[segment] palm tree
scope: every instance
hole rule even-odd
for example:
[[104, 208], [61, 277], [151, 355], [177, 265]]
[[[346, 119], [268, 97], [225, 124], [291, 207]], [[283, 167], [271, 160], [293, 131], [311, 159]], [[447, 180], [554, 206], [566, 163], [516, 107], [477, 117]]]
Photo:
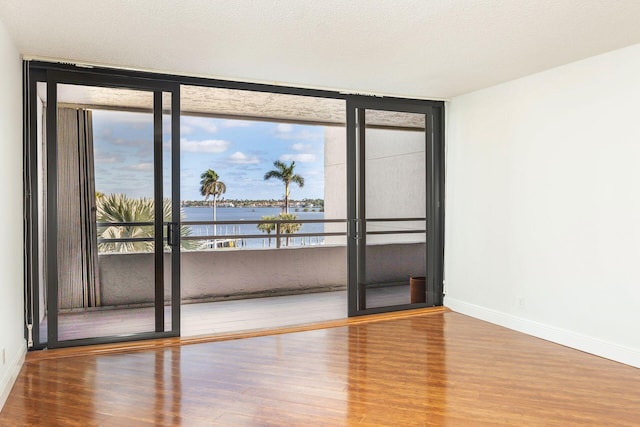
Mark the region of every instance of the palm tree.
[[[154, 200], [149, 198], [130, 198], [123, 194], [109, 194], [96, 198], [96, 219], [98, 223], [107, 224], [97, 227], [98, 238], [109, 239], [150, 238], [154, 238], [154, 225], [107, 225], [117, 223], [153, 223], [155, 214], [154, 205]], [[154, 241], [120, 241], [118, 242], [102, 242], [98, 244], [99, 253], [112, 252], [154, 252]], [[170, 199], [163, 199], [163, 222], [171, 222], [171, 203]], [[197, 241], [189, 240], [181, 240], [182, 249], [197, 249], [201, 246]], [[191, 229], [186, 226], [180, 226], [180, 236], [191, 236]], [[181, 220], [185, 216], [181, 208], [180, 213]]]
[[302, 176], [293, 173], [295, 166], [295, 161], [292, 161], [290, 165], [286, 165], [283, 161], [277, 160], [272, 164], [277, 168], [268, 172], [264, 176], [264, 180], [268, 180], [272, 178], [278, 179], [284, 182], [285, 186], [284, 203], [284, 210], [285, 214], [289, 213], [288, 205], [289, 197], [289, 186], [292, 182], [297, 184], [301, 189], [304, 185], [304, 179]]
[[[257, 228], [262, 231], [267, 233], [269, 237], [268, 238], [268, 245], [270, 248], [271, 244], [271, 240], [270, 233], [276, 229], [276, 224], [273, 222], [262, 222], [258, 224], [257, 223]], [[278, 217], [274, 216], [262, 216], [261, 219], [263, 221], [274, 221], [278, 219]]]
[[[292, 221], [297, 219], [297, 216], [293, 214], [287, 214], [281, 213], [277, 216], [262, 216], [260, 221], [269, 221], [267, 222], [260, 222], [257, 226], [258, 229], [268, 234], [269, 238], [268, 237], [269, 248], [271, 244], [271, 239], [270, 235], [272, 231], [276, 230], [277, 227], [275, 221]], [[281, 223], [279, 227], [280, 230], [280, 234], [293, 234], [300, 230], [302, 223], [285, 222], [287, 223]], [[289, 242], [290, 236], [287, 236], [285, 242], [285, 246], [289, 246]], [[278, 241], [279, 243], [280, 237], [277, 237]], [[279, 247], [278, 243], [277, 247]]]
[[[299, 223], [288, 222], [281, 225], [281, 234], [291, 234], [295, 233], [300, 230], [302, 225], [303, 224]], [[296, 220], [297, 216], [293, 214], [284, 213], [286, 214], [280, 214], [279, 217], [280, 220], [291, 221]], [[285, 242], [285, 246], [289, 246], [289, 241], [291, 237], [287, 236]]]
[[[208, 200], [209, 196], [213, 196], [213, 220], [215, 224], [217, 218], [216, 215], [218, 197], [226, 192], [226, 185], [221, 181], [219, 181], [219, 176], [213, 169], [209, 169], [201, 174], [200, 189], [201, 195], [205, 196], [205, 201]], [[216, 225], [214, 224], [214, 235], [216, 235]]]

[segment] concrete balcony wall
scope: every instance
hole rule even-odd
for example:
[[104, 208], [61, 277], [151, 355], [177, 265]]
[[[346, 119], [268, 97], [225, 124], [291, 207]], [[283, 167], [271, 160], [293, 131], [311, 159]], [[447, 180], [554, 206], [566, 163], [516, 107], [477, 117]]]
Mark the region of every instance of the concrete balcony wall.
[[187, 300], [243, 294], [293, 293], [308, 290], [327, 290], [347, 286], [346, 247], [318, 246], [317, 247], [269, 249], [259, 250], [200, 251], [182, 254], [182, 299]]
[[426, 246], [424, 242], [422, 243], [406, 243], [384, 244], [368, 245], [366, 249], [366, 277], [364, 281], [367, 285], [375, 286], [379, 284], [387, 285], [397, 283], [408, 283], [411, 276], [426, 276]]
[[[222, 299], [242, 295], [254, 295], [274, 293], [291, 293], [312, 290], [329, 290], [346, 286], [347, 277], [346, 258], [346, 247], [319, 246], [317, 247], [244, 250], [187, 251], [181, 253], [181, 298], [184, 302], [201, 300]], [[98, 256], [102, 306], [149, 303], [154, 300], [154, 273], [153, 254], [146, 253], [126, 254], [113, 253]], [[165, 253], [165, 295], [170, 296], [170, 256]]]
[[[278, 249], [195, 251], [181, 253], [181, 298], [184, 302], [279, 294], [287, 294], [311, 291], [325, 291], [345, 288], [347, 283], [347, 255], [345, 246], [316, 246]], [[114, 253], [99, 255], [99, 269], [101, 305], [106, 306], [152, 303], [154, 296], [154, 274], [153, 253]], [[412, 244], [375, 245], [367, 247], [367, 283], [396, 282], [407, 281], [410, 275], [423, 274], [426, 270], [424, 255], [424, 243]], [[170, 256], [165, 254], [165, 295], [170, 296]]]

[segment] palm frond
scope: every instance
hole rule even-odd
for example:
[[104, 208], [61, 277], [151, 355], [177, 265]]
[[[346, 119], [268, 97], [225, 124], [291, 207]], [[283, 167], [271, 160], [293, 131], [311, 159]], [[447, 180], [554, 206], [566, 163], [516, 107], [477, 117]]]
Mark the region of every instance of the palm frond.
[[[110, 194], [96, 199], [96, 219], [98, 223], [114, 224], [119, 223], [134, 223], [130, 225], [108, 225], [97, 227], [98, 238], [107, 239], [154, 238], [154, 225], [143, 225], [139, 223], [154, 223], [155, 217], [155, 204], [153, 199], [147, 198], [130, 198], [123, 194]], [[154, 242], [128, 241], [130, 242], [101, 242], [98, 246], [99, 252], [152, 252], [154, 248]], [[172, 208], [170, 199], [164, 199], [163, 204], [162, 222], [172, 222]], [[201, 246], [195, 241], [182, 241], [180, 246], [184, 249], [196, 249]], [[180, 236], [191, 236], [191, 228], [183, 225], [180, 229]], [[184, 218], [184, 212], [180, 209], [180, 219]]]

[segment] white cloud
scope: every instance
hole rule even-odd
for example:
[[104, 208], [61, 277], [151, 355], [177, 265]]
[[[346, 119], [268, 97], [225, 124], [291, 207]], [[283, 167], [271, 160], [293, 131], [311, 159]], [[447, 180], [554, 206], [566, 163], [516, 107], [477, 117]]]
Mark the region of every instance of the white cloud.
[[139, 164], [131, 165], [128, 168], [132, 170], [141, 171], [153, 170], [153, 163], [137, 163]]
[[292, 124], [278, 124], [274, 133], [275, 137], [285, 140], [308, 141], [322, 141], [324, 136], [324, 132], [311, 131], [308, 129], [301, 129], [295, 132]]
[[253, 122], [242, 120], [235, 120], [227, 119], [222, 122], [222, 126], [227, 128], [242, 127], [249, 127], [253, 125]]
[[204, 153], [221, 153], [227, 150], [228, 146], [230, 145], [230, 141], [220, 140], [206, 140], [196, 141], [188, 140], [183, 138], [181, 141], [181, 151], [187, 152]]
[[311, 144], [296, 143], [289, 147], [293, 150], [298, 151], [304, 151], [308, 152], [312, 150], [312, 148]]
[[294, 135], [295, 139], [301, 140], [316, 141], [322, 141], [324, 137], [324, 132], [312, 132], [308, 130], [304, 130], [300, 132], [299, 132]]
[[302, 163], [308, 163], [313, 162], [316, 160], [316, 156], [313, 154], [283, 154], [280, 158], [281, 161], [294, 161]]
[[201, 129], [208, 133], [215, 133], [218, 129], [213, 119], [204, 117], [184, 116], [181, 119], [181, 133], [186, 134], [192, 134], [195, 128]]
[[108, 163], [109, 164], [120, 163], [124, 162], [125, 158], [121, 154], [117, 153], [105, 153], [96, 151], [94, 157], [96, 165]]
[[279, 123], [276, 127], [276, 132], [279, 133], [288, 133], [292, 132], [293, 128], [293, 125], [285, 123]]
[[255, 156], [247, 156], [247, 155], [243, 153], [238, 151], [238, 152], [233, 153], [228, 159], [230, 163], [237, 164], [255, 164], [260, 163], [259, 157]]

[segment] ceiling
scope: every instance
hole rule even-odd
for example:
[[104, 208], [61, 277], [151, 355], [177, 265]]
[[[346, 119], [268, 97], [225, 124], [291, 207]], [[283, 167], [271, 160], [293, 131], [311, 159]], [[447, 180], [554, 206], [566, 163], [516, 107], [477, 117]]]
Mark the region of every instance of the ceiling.
[[27, 56], [189, 75], [406, 97], [445, 99], [640, 42], [640, 0], [433, 0], [179, 0], [100, 0], [0, 0], [0, 17], [21, 52]]
[[[346, 108], [344, 100], [263, 92], [256, 92], [230, 89], [182, 85], [180, 92], [180, 115], [196, 115], [212, 117], [221, 117], [244, 120], [262, 120], [344, 126], [346, 119]], [[64, 84], [59, 84], [57, 90], [57, 101], [60, 106], [67, 106], [94, 109], [128, 110], [148, 112], [153, 111], [153, 92], [118, 88]], [[388, 127], [423, 130], [425, 126], [425, 114], [419, 114], [367, 109], [365, 119], [368, 127]], [[38, 83], [38, 95], [46, 105], [47, 99], [46, 84]], [[163, 98], [163, 110], [171, 111], [171, 97], [167, 92]]]

